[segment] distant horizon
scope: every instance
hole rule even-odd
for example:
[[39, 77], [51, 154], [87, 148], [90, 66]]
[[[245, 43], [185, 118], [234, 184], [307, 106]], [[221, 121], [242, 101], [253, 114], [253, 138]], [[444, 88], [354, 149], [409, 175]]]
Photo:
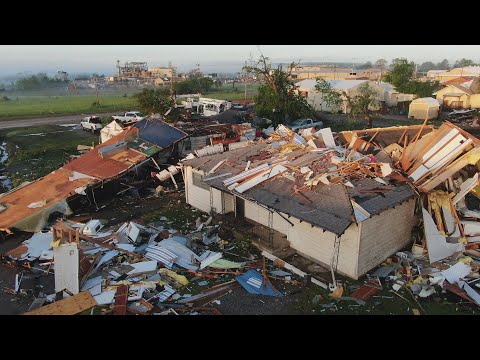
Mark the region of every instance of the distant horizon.
[[166, 67], [171, 62], [178, 72], [187, 72], [198, 65], [203, 73], [239, 73], [246, 61], [259, 59], [260, 51], [275, 63], [288, 63], [292, 62], [309, 63], [353, 63], [360, 65], [369, 61], [373, 63], [382, 58], [390, 62], [395, 58], [403, 57], [418, 64], [428, 61], [438, 63], [447, 58], [451, 66], [456, 61], [464, 58], [471, 59], [476, 63], [480, 62], [480, 45], [474, 45], [350, 45], [206, 45], [29, 45], [0, 45], [0, 81], [22, 75], [45, 73], [51, 75], [61, 70], [73, 75], [98, 73], [110, 76], [116, 74], [116, 60], [120, 60], [122, 65], [126, 62], [147, 62], [149, 67]]

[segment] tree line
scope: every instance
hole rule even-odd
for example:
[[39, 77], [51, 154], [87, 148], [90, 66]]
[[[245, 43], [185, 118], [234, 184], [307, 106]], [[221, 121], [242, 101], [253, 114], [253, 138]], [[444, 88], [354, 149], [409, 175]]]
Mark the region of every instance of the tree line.
[[36, 90], [48, 88], [53, 88], [62, 86], [69, 83], [70, 81], [66, 72], [60, 71], [54, 76], [52, 78], [45, 73], [39, 73], [21, 78], [15, 81], [14, 88], [18, 90]]
[[[458, 68], [470, 66], [475, 66], [479, 64], [470, 59], [463, 58], [456, 61], [451, 65], [447, 59], [443, 59], [441, 62], [435, 63], [431, 61], [427, 61], [417, 66], [417, 71], [422, 72], [427, 72], [431, 70], [449, 70], [453, 68]], [[394, 58], [389, 65], [388, 61], [384, 59], [379, 59], [374, 62], [368, 61], [362, 64], [357, 65], [356, 69], [360, 70], [369, 68], [376, 67], [384, 69], [392, 69], [402, 58]]]

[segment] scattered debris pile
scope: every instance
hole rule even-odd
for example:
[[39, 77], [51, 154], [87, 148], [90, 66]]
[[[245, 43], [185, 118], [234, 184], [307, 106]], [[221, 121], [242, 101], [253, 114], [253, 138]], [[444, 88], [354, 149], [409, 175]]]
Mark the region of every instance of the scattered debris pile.
[[[54, 273], [55, 288], [53, 293], [47, 294], [42, 291], [38, 293], [26, 315], [69, 314], [105, 314], [124, 315], [129, 313], [142, 315], [151, 314], [222, 314], [214, 305], [220, 303], [220, 297], [242, 286], [248, 293], [281, 297], [285, 294], [272, 284], [271, 279], [278, 283], [305, 284], [292, 279], [293, 273], [278, 269], [283, 266], [306, 278], [307, 274], [285, 264], [279, 259], [264, 253], [273, 263], [257, 255], [251, 255], [242, 262], [232, 261], [241, 256], [231, 251], [236, 247], [218, 236], [220, 226], [212, 224], [212, 217], [204, 221], [199, 218], [194, 230], [185, 237], [168, 227], [167, 221], [159, 221], [146, 226], [133, 222], [124, 223], [117, 229], [105, 230], [97, 219], [84, 224], [67, 220], [58, 222], [49, 232], [37, 233], [16, 248], [3, 255], [1, 259], [3, 264], [18, 270], [14, 288], [7, 291], [13, 294], [28, 293], [34, 289], [24, 288], [21, 282], [24, 274], [32, 273], [50, 276]], [[326, 287], [322, 282], [313, 278], [312, 282]]]
[[448, 114], [448, 119], [450, 122], [463, 125], [463, 126], [478, 127], [480, 126], [478, 111], [474, 109], [467, 109], [465, 110], [454, 110]]

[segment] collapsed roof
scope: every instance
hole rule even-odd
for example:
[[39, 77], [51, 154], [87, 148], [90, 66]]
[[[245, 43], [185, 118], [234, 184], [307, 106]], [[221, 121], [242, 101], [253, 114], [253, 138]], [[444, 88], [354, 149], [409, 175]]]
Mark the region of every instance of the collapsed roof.
[[70, 214], [71, 210], [68, 206], [66, 199], [76, 194], [84, 194], [86, 188], [104, 180], [124, 175], [129, 169], [147, 159], [152, 155], [172, 145], [188, 135], [158, 119], [141, 120], [136, 126], [127, 129], [57, 170], [24, 186], [17, 187], [9, 192], [0, 195], [0, 202], [2, 206], [0, 212], [0, 230], [5, 231], [14, 228], [26, 231], [41, 231], [47, 222], [49, 215], [55, 212]]
[[[262, 142], [243, 148], [210, 156], [188, 160], [183, 163], [208, 174], [221, 163], [214, 173], [205, 177], [204, 182], [217, 189], [230, 192], [282, 213], [287, 214], [334, 233], [340, 236], [352, 223], [357, 221], [352, 204], [352, 200], [372, 216], [415, 196], [415, 191], [407, 184], [389, 184], [395, 179], [388, 176], [396, 174], [387, 163], [384, 177], [381, 167], [384, 163], [372, 162], [372, 159], [355, 169], [343, 172], [342, 167], [348, 164], [347, 158], [355, 156], [360, 159], [363, 155], [354, 150], [347, 150], [338, 146], [330, 148], [309, 149], [294, 145], [290, 142], [282, 145], [278, 141], [272, 143]], [[250, 172], [263, 168], [263, 174], [268, 173], [272, 174], [279, 170], [281, 173], [251, 186], [231, 188], [232, 182], [228, 180], [244, 174], [249, 163]], [[397, 139], [403, 131], [388, 128], [382, 141], [387, 141], [397, 133]], [[284, 128], [272, 135], [279, 140], [283, 137], [279, 133], [285, 134], [284, 138], [294, 137], [293, 133]], [[352, 132], [341, 134], [340, 138], [352, 137]], [[375, 176], [376, 180], [365, 178], [366, 174]], [[408, 129], [413, 133], [419, 129]], [[314, 137], [307, 134], [304, 139]], [[262, 172], [257, 173], [259, 179]], [[220, 176], [228, 173], [228, 177]]]

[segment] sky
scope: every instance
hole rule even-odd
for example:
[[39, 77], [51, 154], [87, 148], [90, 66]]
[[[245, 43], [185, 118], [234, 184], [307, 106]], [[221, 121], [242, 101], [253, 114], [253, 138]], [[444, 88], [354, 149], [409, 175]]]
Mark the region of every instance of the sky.
[[480, 45], [475, 45], [0, 45], [0, 77], [22, 73], [34, 73], [41, 72], [54, 73], [60, 69], [69, 73], [91, 73], [95, 72], [107, 75], [115, 74], [117, 58], [122, 63], [133, 61], [147, 62], [149, 66], [167, 66], [170, 60], [179, 72], [188, 71], [199, 64], [202, 72], [239, 72], [246, 60], [258, 58], [260, 51], [274, 62], [349, 62], [362, 63], [383, 58], [389, 61], [398, 57], [404, 57], [419, 64], [425, 61], [439, 62], [445, 58], [452, 63], [457, 59], [466, 58], [480, 63]]

